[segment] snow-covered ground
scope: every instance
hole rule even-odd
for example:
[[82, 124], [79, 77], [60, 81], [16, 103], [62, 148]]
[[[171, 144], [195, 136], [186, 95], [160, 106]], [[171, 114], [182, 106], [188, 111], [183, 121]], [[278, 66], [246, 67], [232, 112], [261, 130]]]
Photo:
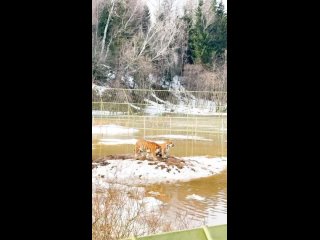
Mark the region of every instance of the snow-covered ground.
[[[220, 115], [226, 115], [226, 113], [216, 113], [216, 103], [210, 100], [197, 98], [191, 92], [186, 90], [181, 84], [180, 77], [178, 76], [174, 76], [171, 82], [163, 81], [162, 86], [168, 90], [176, 99], [176, 104], [163, 100], [156, 96], [155, 92], [150, 95], [150, 98], [145, 98], [143, 102], [147, 104], [143, 110], [139, 107], [134, 105], [134, 103], [128, 103], [131, 107], [137, 110], [142, 110], [144, 114], [151, 115], [157, 115], [165, 113], [187, 114], [190, 115], [207, 115], [211, 116]], [[102, 116], [111, 115], [119, 115], [127, 113], [125, 112], [120, 112], [98, 111], [93, 111], [93, 116], [102, 115]], [[99, 86], [92, 83], [92, 89], [96, 91], [100, 96], [108, 89], [111, 87], [103, 86]], [[127, 86], [131, 88], [135, 86], [133, 77], [127, 76], [121, 80], [126, 82]], [[150, 81], [155, 81], [150, 75]]]
[[127, 113], [125, 112], [114, 112], [110, 111], [96, 110], [92, 110], [92, 116], [103, 116], [118, 115], [123, 115]]
[[145, 109], [145, 113], [151, 115], [155, 115], [165, 113], [189, 114], [192, 115], [217, 115], [216, 110], [216, 105], [214, 101], [203, 99], [198, 99], [188, 91], [181, 85], [180, 79], [178, 76], [174, 76], [171, 82], [164, 82], [162, 87], [168, 88], [170, 93], [174, 95], [177, 100], [177, 104], [170, 103], [159, 98], [154, 94], [151, 93], [152, 99], [145, 99], [145, 102], [149, 104]]
[[[180, 158], [185, 161], [184, 166], [179, 168], [173, 164], [168, 166], [165, 162], [143, 161], [133, 159], [119, 160], [107, 160], [104, 166], [97, 165], [92, 171], [93, 182], [98, 181], [96, 180], [102, 178], [106, 181], [113, 181], [115, 180], [120, 183], [138, 184], [143, 183], [151, 183], [181, 181], [188, 181], [195, 178], [207, 177], [220, 172], [227, 167], [227, 157], [217, 158], [209, 158], [205, 156], [193, 156]], [[134, 128], [129, 128], [117, 125], [100, 125], [96, 126], [92, 126], [92, 134], [103, 134], [115, 136], [116, 135], [127, 134], [132, 135], [139, 131]], [[146, 139], [155, 139], [154, 141], [160, 144], [164, 142], [165, 139], [190, 139], [206, 141], [212, 141], [211, 139], [207, 139], [197, 136], [175, 135], [156, 135], [154, 136], [146, 136]], [[137, 139], [135, 138], [128, 138], [124, 139], [118, 138], [103, 138], [99, 140], [98, 144], [111, 145], [130, 144], [134, 145]]]
[[163, 87], [169, 87], [169, 91], [176, 97], [178, 102], [177, 104], [173, 104], [167, 101], [165, 101], [152, 94], [153, 99], [145, 99], [145, 102], [149, 104], [145, 109], [145, 113], [151, 115], [155, 115], [165, 113], [176, 113], [180, 114], [201, 115], [217, 115], [216, 110], [216, 106], [215, 102], [208, 100], [202, 99], [198, 99], [194, 96], [181, 85], [180, 78], [177, 76], [175, 76], [170, 83], [166, 82], [163, 83]]
[[109, 88], [104, 86], [99, 86], [93, 83], [92, 86], [92, 90], [95, 90], [100, 96]]
[[134, 199], [130, 198], [128, 194], [124, 194], [126, 193], [130, 193], [137, 196], [140, 196], [140, 199], [136, 199], [139, 203], [143, 203], [145, 207], [149, 210], [153, 208], [159, 207], [159, 206], [164, 203], [160, 201], [153, 197], [146, 197], [145, 194], [145, 188], [143, 187], [132, 186], [122, 185], [124, 184], [111, 183], [104, 181], [102, 177], [96, 181], [92, 181], [92, 192], [93, 196], [97, 191], [99, 191], [107, 189], [115, 189], [120, 192], [123, 193], [121, 197], [125, 200], [128, 204], [128, 208], [135, 206], [134, 204], [130, 204], [128, 203], [133, 203]]
[[167, 106], [162, 104], [159, 104], [150, 100], [146, 100], [146, 102], [150, 104], [145, 107], [145, 113], [149, 115], [158, 115], [164, 113], [175, 113], [179, 114], [198, 115], [206, 115], [204, 116], [211, 115], [213, 116], [218, 115], [226, 115], [224, 114], [216, 113], [213, 109], [201, 108], [192, 107], [192, 106], [181, 103], [178, 105], [174, 105], [172, 104]]
[[[99, 220], [103, 225], [105, 220], [109, 221], [116, 220], [119, 222], [111, 223], [112, 229], [110, 235], [124, 231], [122, 224], [127, 224], [124, 226], [129, 226], [137, 232], [137, 235], [141, 235], [148, 229], [149, 225], [145, 223], [145, 219], [160, 211], [161, 206], [166, 205], [162, 202], [154, 197], [146, 196], [145, 193], [145, 189], [141, 187], [135, 187], [116, 184], [109, 184], [105, 182], [101, 182], [100, 185], [93, 184], [92, 199], [92, 204], [93, 208], [92, 215], [92, 222], [97, 222], [99, 225]], [[104, 192], [104, 194], [98, 194], [99, 190]], [[115, 219], [108, 219], [110, 215]], [[107, 189], [110, 191], [102, 191]], [[110, 192], [114, 192], [111, 195]]]
[[142, 184], [150, 184], [164, 182], [189, 181], [193, 179], [211, 176], [218, 173], [227, 168], [227, 157], [215, 158], [208, 158], [205, 156], [198, 156], [196, 157], [185, 157], [181, 158], [185, 161], [185, 165], [183, 168], [179, 168], [173, 165], [169, 166], [162, 162], [143, 161], [131, 159], [123, 160], [108, 160], [106, 165], [102, 166], [98, 166], [92, 170], [92, 182], [94, 183], [102, 180], [108, 182], [108, 181], [131, 185]]

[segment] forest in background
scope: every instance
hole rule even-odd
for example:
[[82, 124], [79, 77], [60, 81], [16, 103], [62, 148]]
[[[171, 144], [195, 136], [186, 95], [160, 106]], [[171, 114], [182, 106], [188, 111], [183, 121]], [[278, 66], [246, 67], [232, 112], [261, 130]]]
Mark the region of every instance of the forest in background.
[[165, 82], [170, 83], [174, 76], [179, 76], [182, 85], [188, 90], [193, 90], [227, 91], [227, 13], [222, 2], [211, 0], [187, 1], [181, 12], [176, 7], [175, 0], [164, 0], [151, 12], [145, 0], [93, 0], [92, 7], [92, 80], [94, 84], [114, 88], [166, 89]]

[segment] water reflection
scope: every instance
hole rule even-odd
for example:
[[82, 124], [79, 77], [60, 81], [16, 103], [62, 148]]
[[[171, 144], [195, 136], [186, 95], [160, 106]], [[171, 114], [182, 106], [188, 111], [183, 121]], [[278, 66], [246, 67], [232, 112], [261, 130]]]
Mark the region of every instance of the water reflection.
[[178, 214], [183, 214], [188, 220], [191, 225], [195, 227], [205, 224], [213, 225], [218, 224], [226, 223], [227, 205], [227, 195], [226, 180], [227, 172], [226, 170], [219, 174], [211, 177], [194, 180], [188, 182], [184, 182], [171, 184], [157, 184], [145, 186], [146, 192], [167, 204], [165, 208], [166, 214], [172, 218], [173, 218]]
[[[175, 143], [175, 147], [171, 149], [170, 154], [178, 157], [189, 156], [202, 156], [206, 155], [212, 157], [227, 156], [227, 121], [226, 117], [203, 117], [195, 119], [174, 118], [169, 121], [160, 117], [141, 120], [130, 116], [130, 119], [96, 119], [93, 121], [94, 125], [106, 125], [111, 124], [132, 129], [129, 131], [123, 131], [116, 134], [109, 134], [106, 132], [95, 132], [92, 136], [92, 156], [93, 160], [102, 156], [113, 154], [118, 154], [133, 153], [134, 144], [126, 144], [130, 140], [144, 138], [156, 141], [165, 140], [169, 135], [171, 139]], [[221, 173], [211, 177], [194, 180], [187, 182], [182, 182], [171, 184], [156, 184], [143, 186], [148, 194], [148, 196], [152, 196], [165, 203], [164, 210], [169, 218], [174, 218], [179, 214], [183, 216], [185, 220], [189, 222], [189, 226], [197, 227], [204, 224], [213, 225], [227, 223], [227, 169]], [[117, 145], [110, 144], [113, 140]], [[108, 142], [107, 146], [104, 142]]]

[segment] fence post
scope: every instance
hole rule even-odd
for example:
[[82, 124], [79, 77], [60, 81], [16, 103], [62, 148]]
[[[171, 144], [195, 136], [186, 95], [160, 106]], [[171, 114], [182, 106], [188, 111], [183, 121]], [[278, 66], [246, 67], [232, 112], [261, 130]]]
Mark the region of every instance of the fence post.
[[197, 130], [198, 121], [198, 117], [196, 117], [196, 123], [194, 136], [196, 134]]
[[203, 226], [202, 229], [203, 229], [206, 236], [207, 240], [213, 240], [213, 238], [212, 238], [208, 229], [207, 226]]
[[145, 140], [145, 117], [147, 116], [144, 116], [144, 137], [143, 137]]

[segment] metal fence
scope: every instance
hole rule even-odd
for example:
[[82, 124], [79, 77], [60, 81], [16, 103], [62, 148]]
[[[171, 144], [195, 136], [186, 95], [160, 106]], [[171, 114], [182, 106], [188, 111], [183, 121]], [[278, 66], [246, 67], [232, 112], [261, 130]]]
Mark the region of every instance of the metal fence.
[[99, 90], [93, 91], [92, 98], [92, 105], [93, 115], [97, 116], [118, 115], [143, 115], [166, 114], [170, 113], [184, 115], [214, 115], [220, 113], [227, 113], [227, 92], [201, 91], [188, 91], [166, 90], [140, 89], [132, 89], [110, 88], [99, 92]]
[[163, 239], [177, 240], [181, 239], [188, 240], [195, 240], [193, 239], [202, 240], [227, 240], [227, 224], [222, 224], [224, 225], [210, 226], [204, 226], [200, 228], [176, 231], [169, 232], [156, 234], [147, 236], [139, 237], [135, 237], [133, 234], [131, 238], [124, 239], [127, 240], [165, 240]]
[[[96, 144], [102, 139], [131, 139], [142, 138], [157, 141], [170, 139], [179, 143], [179, 148], [175, 148], [175, 154], [182, 156], [201, 154], [205, 154], [219, 156], [226, 156], [227, 126], [227, 92], [193, 91], [174, 91], [135, 89], [107, 89], [101, 94], [93, 95], [92, 109], [93, 123], [94, 126], [107, 126], [104, 132], [102, 131], [98, 137], [93, 137]], [[94, 146], [102, 151], [97, 155], [101, 156], [108, 153], [117, 153], [132, 152], [132, 147], [129, 143], [118, 148], [110, 145], [100, 145]], [[108, 127], [109, 126], [119, 126], [123, 127], [121, 135], [114, 135]]]

